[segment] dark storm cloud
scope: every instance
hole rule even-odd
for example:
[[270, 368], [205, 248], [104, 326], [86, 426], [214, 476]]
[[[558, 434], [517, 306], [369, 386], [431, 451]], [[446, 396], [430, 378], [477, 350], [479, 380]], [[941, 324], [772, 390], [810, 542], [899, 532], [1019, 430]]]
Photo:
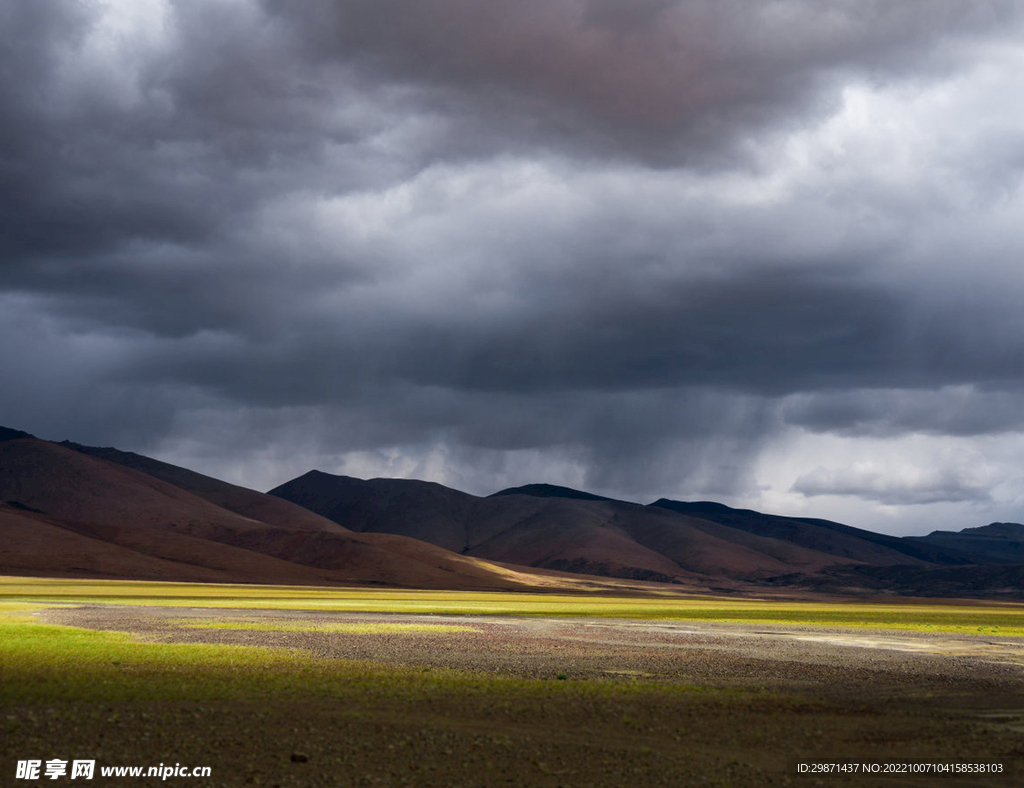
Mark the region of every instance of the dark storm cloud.
[[[1017, 389], [1024, 350], [1024, 332], [1009, 330], [1018, 320], [994, 307], [1000, 296], [961, 310], [962, 320], [950, 320], [941, 303], [930, 303], [908, 289], [869, 280], [863, 267], [841, 262], [825, 269], [771, 265], [775, 252], [762, 237], [762, 258], [755, 266], [701, 273], [702, 260], [681, 247], [677, 257], [661, 251], [637, 260], [607, 252], [599, 237], [573, 241], [567, 264], [560, 250], [531, 268], [512, 267], [496, 283], [448, 281], [425, 260], [398, 260], [399, 271], [373, 274], [342, 262], [327, 271], [314, 265], [278, 272], [268, 260], [255, 286], [245, 271], [260, 270], [258, 250], [243, 264], [168, 263], [146, 277], [163, 297], [135, 322], [149, 331], [185, 334], [191, 326], [210, 329], [149, 350], [133, 366], [139, 376], [202, 384], [223, 395], [263, 405], [309, 404], [370, 384], [392, 383], [473, 392], [545, 393], [707, 387], [774, 397], [807, 390], [924, 388], [975, 383]], [[486, 268], [489, 250], [497, 267], [514, 249], [481, 245], [476, 263]], [[970, 428], [970, 420], [947, 421], [946, 428], [959, 435]], [[812, 413], [807, 419], [794, 414], [792, 423], [818, 425]], [[441, 254], [466, 254], [455, 244], [446, 244]], [[990, 410], [975, 420], [999, 426]], [[407, 272], [416, 267], [427, 278], [424, 283]], [[737, 244], [757, 245], [754, 236]]]
[[[0, 422], [52, 437], [146, 448], [167, 437], [200, 439], [217, 419], [236, 426], [216, 433], [222, 452], [280, 440], [289, 423], [326, 451], [445, 448], [467, 475], [487, 465], [499, 479], [503, 452], [547, 456], [602, 489], [660, 494], [686, 478], [703, 491], [750, 488], [750, 459], [786, 427], [846, 435], [975, 435], [1017, 431], [1024, 344], [1016, 209], [1024, 160], [998, 79], [965, 103], [894, 131], [879, 117], [856, 118], [848, 88], [893, 88], [910, 103], [935, 83], [970, 71], [986, 49], [1020, 33], [1017, 2], [765, 2], [400, 0], [81, 3], [40, 0], [0, 8], [5, 47], [0, 57], [0, 303], [4, 308], [0, 360], [20, 381], [0, 389]], [[875, 501], [900, 496], [864, 485], [862, 495]], [[856, 132], [821, 128], [840, 115]]]
[[[507, 294], [524, 302], [513, 323], [499, 316], [460, 313], [457, 292], [424, 314], [378, 313], [346, 298], [314, 314], [294, 314], [303, 307], [285, 293], [279, 295], [287, 304], [266, 304], [270, 314], [225, 314], [226, 310], [252, 307], [245, 300], [207, 303], [202, 294], [167, 287], [163, 292], [180, 293], [193, 311], [192, 322], [246, 324], [245, 336], [214, 332], [182, 337], [180, 342], [147, 348], [135, 367], [142, 377], [198, 382], [227, 396], [271, 406], [320, 401], [363, 382], [390, 382], [471, 392], [514, 393], [527, 395], [689, 387], [713, 387], [768, 394], [861, 381], [914, 377], [918, 383], [930, 384], [932, 375], [903, 368], [907, 360], [886, 345], [898, 326], [892, 296], [768, 271], [738, 281], [679, 283], [648, 293], [630, 292], [628, 285], [583, 297], [568, 290], [553, 292], [535, 281], [517, 282]], [[153, 331], [187, 319], [169, 304], [138, 318]], [[260, 319], [278, 330], [260, 331]], [[228, 285], [215, 293], [241, 289]]]
[[468, 146], [473, 152], [498, 145], [504, 150], [548, 146], [585, 155], [624, 156], [662, 165], [720, 163], [738, 139], [772, 122], [798, 120], [803, 113], [835, 104], [829, 90], [839, 73], [851, 70], [882, 77], [909, 67], [948, 68], [942, 43], [948, 35], [962, 36], [1004, 24], [1019, 10], [1014, 2], [969, 3], [958, 0], [902, 3], [850, 1], [827, 4], [789, 0], [753, 3], [742, 0], [678, 2], [671, 0], [532, 0], [498, 4], [485, 0], [348, 0], [317, 0], [299, 5], [266, 0], [268, 9], [293, 22], [324, 60], [357, 64], [377, 78], [420, 89], [425, 107], [444, 115], [460, 132], [451, 147]]
[[[191, 415], [184, 435], [203, 435], [207, 446], [227, 442], [239, 456], [264, 458], [264, 469], [246, 468], [251, 477], [265, 483], [306, 472], [311, 461], [339, 473], [424, 476], [428, 466], [437, 480], [483, 496], [510, 485], [514, 479], [550, 478], [590, 489], [613, 491], [644, 504], [676, 487], [681, 477], [708, 494], [727, 494], [752, 483], [747, 458], [761, 446], [774, 415], [770, 406], [758, 399], [705, 390], [613, 392], [528, 396], [393, 385], [368, 389], [329, 406], [243, 408], [225, 411], [221, 406]], [[173, 452], [202, 456], [203, 449], [170, 447]], [[344, 463], [332, 450], [340, 445], [351, 455]], [[432, 456], [444, 456], [444, 467], [429, 467]], [[224, 459], [215, 452], [203, 459], [215, 463]]]
[[181, 187], [195, 167], [201, 167], [202, 150], [175, 153], [173, 143], [179, 132], [168, 124], [169, 105], [162, 113], [146, 96], [140, 101], [119, 94], [120, 86], [108, 84], [103, 74], [67, 73], [73, 56], [82, 48], [93, 24], [79, 4], [61, 3], [19, 4], [8, 5], [4, 28], [7, 39], [21, 42], [15, 53], [7, 53], [1, 87], [5, 112], [0, 127], [5, 140], [0, 198], [3, 206], [5, 271], [15, 284], [34, 284], [63, 272], [58, 265], [24, 271], [42, 255], [58, 257], [79, 256], [115, 248], [136, 237], [155, 237], [170, 241], [201, 240], [216, 226], [217, 190], [212, 179], [203, 191], [207, 205], [196, 205], [188, 188]]
[[20, 44], [6, 53], [0, 88], [5, 113], [0, 128], [3, 137], [2, 200], [5, 230], [2, 240], [9, 274], [46, 256], [48, 267], [33, 265], [12, 283], [31, 285], [73, 272], [80, 268], [102, 269], [89, 276], [99, 280], [111, 261], [89, 257], [129, 249], [144, 276], [149, 250], [128, 248], [138, 242], [188, 246], [214, 244], [268, 199], [291, 191], [360, 188], [375, 179], [357, 159], [324, 171], [326, 152], [355, 142], [389, 119], [388, 101], [352, 103], [351, 114], [336, 106], [337, 97], [351, 98], [344, 74], [336, 71], [326, 85], [316, 81], [318, 75], [294, 58], [296, 43], [255, 8], [242, 4], [183, 2], [171, 5], [151, 41], [122, 40], [104, 30], [102, 7], [60, 1], [10, 5], [5, 12], [5, 38]]

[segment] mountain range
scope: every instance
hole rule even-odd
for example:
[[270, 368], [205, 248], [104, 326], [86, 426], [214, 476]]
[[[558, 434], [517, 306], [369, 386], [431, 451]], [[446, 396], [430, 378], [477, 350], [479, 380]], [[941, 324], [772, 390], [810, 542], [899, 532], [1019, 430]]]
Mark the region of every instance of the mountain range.
[[235, 582], [323, 584], [377, 584], [420, 588], [608, 590], [669, 588], [754, 593], [793, 592], [1015, 597], [1024, 595], [1024, 524], [1002, 523], [921, 537], [893, 537], [822, 519], [786, 517], [727, 507], [720, 503], [659, 500], [647, 506], [547, 484], [525, 485], [481, 498], [431, 482], [403, 479], [358, 479], [313, 470], [264, 494], [131, 452], [40, 440], [19, 430], [0, 429], [0, 573]]

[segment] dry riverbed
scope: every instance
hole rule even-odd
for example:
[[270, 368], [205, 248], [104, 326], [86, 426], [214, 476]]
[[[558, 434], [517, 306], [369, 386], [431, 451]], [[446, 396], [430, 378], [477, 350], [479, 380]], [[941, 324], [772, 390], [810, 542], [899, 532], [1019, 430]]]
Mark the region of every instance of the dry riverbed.
[[[795, 777], [790, 766], [797, 759], [987, 762], [1024, 759], [1024, 639], [889, 630], [600, 619], [330, 613], [94, 605], [45, 611], [46, 621], [86, 628], [130, 632], [148, 641], [257, 645], [297, 649], [325, 660], [356, 660], [435, 671], [450, 669], [552, 682], [551, 694], [516, 697], [445, 693], [412, 699], [380, 697], [347, 704], [281, 698], [272, 704], [241, 703], [85, 704], [5, 709], [10, 752], [34, 752], [59, 742], [106, 763], [178, 762], [213, 766], [212, 780], [170, 779], [166, 784], [308, 786], [558, 786], [815, 785], [815, 779]], [[1003, 777], [944, 778], [904, 776], [887, 778], [825, 777], [820, 785], [1010, 785]], [[557, 692], [571, 684], [594, 686], [594, 692]], [[124, 778], [110, 785], [162, 784]], [[630, 692], [638, 685], [664, 687], [647, 692]]]

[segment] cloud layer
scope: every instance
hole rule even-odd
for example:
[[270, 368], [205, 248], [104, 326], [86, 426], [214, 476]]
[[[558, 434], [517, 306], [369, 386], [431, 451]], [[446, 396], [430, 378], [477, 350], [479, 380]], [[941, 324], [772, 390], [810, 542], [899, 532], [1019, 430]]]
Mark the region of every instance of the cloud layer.
[[[653, 496], [704, 497], [820, 514], [892, 530], [911, 522], [1024, 518], [1014, 468], [1021, 442], [1024, 356], [1021, 115], [1012, 99], [1022, 89], [1024, 20], [1017, 2], [715, 2], [660, 0], [538, 0], [505, 5], [479, 0], [269, 1], [41, 0], [0, 9], [8, 46], [0, 56], [0, 207], [0, 360], [11, 382], [0, 388], [0, 422], [46, 436], [133, 447], [264, 488], [316, 466], [359, 474], [425, 475], [478, 492], [541, 479], [642, 500]], [[985, 474], [972, 476], [944, 453], [920, 454], [918, 438], [984, 449]], [[820, 438], [845, 457], [872, 446], [884, 471], [831, 465], [810, 450]]]

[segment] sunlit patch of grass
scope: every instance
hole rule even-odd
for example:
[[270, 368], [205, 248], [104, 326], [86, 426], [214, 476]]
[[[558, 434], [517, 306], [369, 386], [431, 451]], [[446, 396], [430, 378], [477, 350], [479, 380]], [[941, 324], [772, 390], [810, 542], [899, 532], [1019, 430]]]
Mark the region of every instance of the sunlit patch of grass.
[[44, 624], [18, 613], [0, 613], [0, 703], [74, 701], [189, 701], [298, 699], [309, 698], [364, 702], [378, 700], [415, 701], [441, 696], [549, 702], [572, 698], [604, 698], [647, 694], [670, 695], [683, 693], [730, 694], [728, 690], [653, 683], [637, 684], [600, 681], [578, 682], [549, 682], [443, 669], [425, 671], [420, 668], [321, 658], [298, 651], [249, 646], [150, 643], [138, 641], [127, 634]]
[[[34, 603], [6, 600], [0, 599], [0, 616], [12, 615], [18, 613], [28, 613], [37, 611], [46, 607], [56, 607], [56, 605], [46, 605], [38, 603]], [[27, 615], [23, 617], [27, 620]]]
[[356, 588], [246, 585], [0, 578], [0, 600], [25, 604], [119, 604], [231, 609], [268, 609], [372, 613], [621, 618], [674, 621], [753, 623], [861, 628], [867, 627], [938, 633], [984, 634], [988, 636], [1024, 636], [1024, 606], [1006, 604], [948, 605], [792, 602], [708, 597], [667, 593], [654, 597], [619, 597], [600, 594], [555, 594], [492, 592], [465, 592]]
[[244, 616], [189, 619], [187, 608], [251, 608], [374, 613], [426, 613], [614, 617], [674, 621], [696, 621], [883, 628], [993, 636], [1024, 636], [1024, 608], [1007, 605], [922, 605], [797, 603], [687, 597], [628, 598], [556, 595], [120, 582], [0, 579], [0, 702], [37, 701], [263, 700], [312, 697], [364, 703], [388, 700], [406, 701], [447, 696], [543, 704], [571, 698], [615, 699], [629, 693], [701, 693], [711, 697], [732, 691], [649, 681], [535, 680], [470, 672], [326, 659], [305, 652], [249, 646], [142, 642], [131, 635], [44, 624], [31, 614], [45, 607], [95, 602], [178, 607], [177, 625], [202, 629], [332, 632], [355, 634], [474, 632], [474, 627], [430, 622], [266, 621]]
[[402, 634], [479, 632], [479, 629], [467, 626], [442, 624], [375, 622], [290, 622], [240, 621], [228, 619], [179, 619], [166, 622], [173, 625], [191, 629], [218, 630], [246, 630], [276, 632], [302, 632], [379, 635], [384, 634]]

